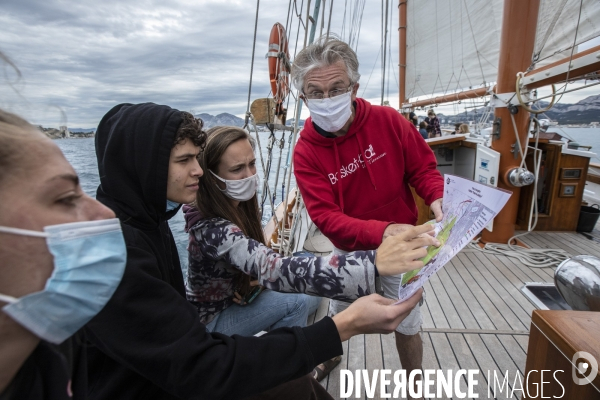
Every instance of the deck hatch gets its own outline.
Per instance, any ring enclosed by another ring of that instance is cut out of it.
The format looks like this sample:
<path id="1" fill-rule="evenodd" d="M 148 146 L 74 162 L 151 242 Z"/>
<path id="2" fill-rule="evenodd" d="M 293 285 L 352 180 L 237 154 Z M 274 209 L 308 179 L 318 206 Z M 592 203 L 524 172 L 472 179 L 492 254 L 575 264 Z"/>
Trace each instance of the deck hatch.
<path id="1" fill-rule="evenodd" d="M 572 309 L 564 300 L 553 283 L 527 282 L 521 289 L 525 295 L 538 309 L 547 310 L 570 310 Z"/>

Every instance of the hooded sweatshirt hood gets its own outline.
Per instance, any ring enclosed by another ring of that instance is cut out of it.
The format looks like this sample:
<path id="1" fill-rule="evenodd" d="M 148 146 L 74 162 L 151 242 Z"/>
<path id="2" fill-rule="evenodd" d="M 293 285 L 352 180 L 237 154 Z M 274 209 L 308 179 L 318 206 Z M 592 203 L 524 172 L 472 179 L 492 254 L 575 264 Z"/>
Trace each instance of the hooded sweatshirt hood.
<path id="1" fill-rule="evenodd" d="M 136 104 L 121 104 L 116 106 L 105 115 L 98 126 L 95 141 L 100 179 L 100 185 L 97 191 L 97 199 L 111 208 L 122 221 L 137 228 L 146 230 L 155 229 L 162 220 L 167 220 L 176 214 L 180 207 L 166 212 L 166 200 L 169 160 L 176 133 L 182 121 L 181 112 L 166 106 L 150 103 Z"/>

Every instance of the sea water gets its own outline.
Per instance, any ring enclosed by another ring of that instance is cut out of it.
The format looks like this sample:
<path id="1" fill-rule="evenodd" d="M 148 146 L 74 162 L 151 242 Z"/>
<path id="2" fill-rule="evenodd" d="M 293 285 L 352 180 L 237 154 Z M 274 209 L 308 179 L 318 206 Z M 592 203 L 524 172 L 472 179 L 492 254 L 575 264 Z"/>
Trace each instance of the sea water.
<path id="1" fill-rule="evenodd" d="M 67 159 L 71 163 L 78 174 L 83 191 L 87 194 L 95 198 L 97 189 L 100 183 L 94 142 L 94 138 L 75 138 L 70 139 L 58 139 L 54 141 L 62 151 Z M 188 256 L 187 252 L 188 234 L 184 231 L 185 223 L 182 210 L 180 210 L 169 222 L 178 250 L 184 275 L 187 271 Z M 282 187 L 284 168 L 287 164 L 288 148 L 287 138 L 290 133 L 285 133 L 285 146 L 282 153 L 280 170 L 276 193 L 275 206 L 282 201 Z M 272 156 L 269 183 L 272 193 L 276 178 L 276 171 L 280 157 L 280 150 L 277 143 L 272 150 Z M 268 152 L 267 148 L 270 132 L 260 132 L 259 137 L 265 164 L 267 163 Z M 264 176 L 259 154 L 257 153 L 256 167 L 261 180 L 261 185 L 259 189 L 259 202 L 262 194 L 262 181 Z M 271 218 L 271 202 L 267 199 L 264 206 L 263 225 Z M 275 132 L 277 140 L 281 140 L 282 132 Z M 292 173 L 291 188 L 295 187 L 295 180 Z"/>
<path id="2" fill-rule="evenodd" d="M 548 132 L 555 132 L 569 139 L 574 141 L 583 146 L 592 146 L 590 151 L 597 154 L 591 160 L 591 162 L 600 163 L 600 128 L 579 128 L 555 126 L 548 127 Z"/>

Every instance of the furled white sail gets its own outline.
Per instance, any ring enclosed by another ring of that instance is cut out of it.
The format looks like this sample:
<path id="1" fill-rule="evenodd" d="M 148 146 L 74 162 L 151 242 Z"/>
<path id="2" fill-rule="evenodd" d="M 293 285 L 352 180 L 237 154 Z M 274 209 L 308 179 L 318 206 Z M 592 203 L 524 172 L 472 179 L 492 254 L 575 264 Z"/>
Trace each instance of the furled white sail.
<path id="1" fill-rule="evenodd" d="M 536 68 L 566 57 L 570 56 L 573 43 L 577 45 L 594 38 L 600 36 L 600 0 L 541 0 L 536 33 L 536 39 L 533 60 Z M 579 19 L 579 28 L 576 27 Z"/>
<path id="2" fill-rule="evenodd" d="M 503 0 L 490 0 L 486 1 L 476 0 L 415 0 L 407 2 L 407 51 L 406 96 L 411 99 L 416 97 L 450 93 L 458 90 L 481 87 L 496 81 L 500 42 L 500 33 L 503 9 Z"/>
<path id="3" fill-rule="evenodd" d="M 407 40 L 406 97 L 412 100 L 420 98 L 489 86 L 497 81 L 497 76 L 504 0 L 412 0 L 407 2 Z M 539 67 L 569 56 L 576 35 L 576 44 L 582 43 L 600 35 L 600 0 L 541 0 L 536 35 L 535 49 L 532 58 L 532 67 Z"/>

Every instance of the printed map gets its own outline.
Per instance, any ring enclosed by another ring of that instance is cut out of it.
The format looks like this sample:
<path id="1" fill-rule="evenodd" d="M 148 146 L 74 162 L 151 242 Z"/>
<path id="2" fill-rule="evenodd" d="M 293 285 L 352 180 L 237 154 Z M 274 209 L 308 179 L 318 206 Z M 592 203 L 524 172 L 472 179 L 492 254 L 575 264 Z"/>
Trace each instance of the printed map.
<path id="1" fill-rule="evenodd" d="M 423 268 L 411 271 L 403 275 L 398 294 L 399 303 L 410 297 L 436 272 L 483 230 L 486 226 L 502 209 L 510 197 L 511 193 L 507 191 L 489 186 L 463 178 L 451 175 L 445 175 L 443 202 L 442 208 L 444 215 L 443 220 L 438 223 L 431 221 L 435 226 L 435 236 L 441 243 L 440 247 L 428 246 L 427 254 L 422 260 L 425 264 Z"/>

